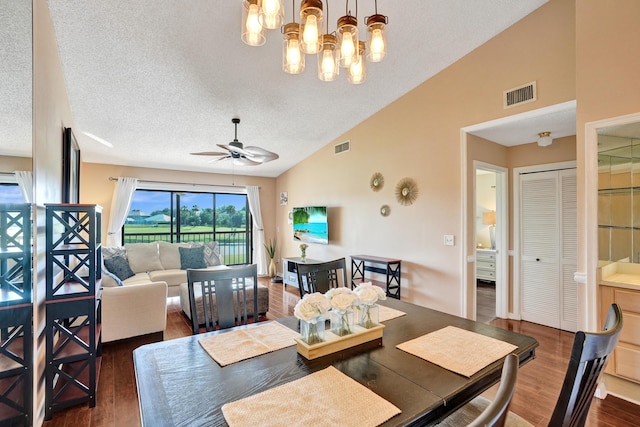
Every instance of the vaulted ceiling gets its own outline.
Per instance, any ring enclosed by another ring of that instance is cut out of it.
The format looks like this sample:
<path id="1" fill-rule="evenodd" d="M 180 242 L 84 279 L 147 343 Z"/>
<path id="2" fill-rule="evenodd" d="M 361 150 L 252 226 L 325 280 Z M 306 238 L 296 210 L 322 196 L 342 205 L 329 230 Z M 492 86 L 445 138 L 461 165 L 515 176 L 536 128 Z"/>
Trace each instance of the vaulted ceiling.
<path id="1" fill-rule="evenodd" d="M 282 36 L 278 30 L 268 30 L 266 45 L 259 47 L 246 46 L 240 39 L 242 1 L 178 0 L 116 0 L 97 2 L 78 0 L 48 0 L 75 125 L 74 133 L 80 144 L 84 161 L 124 165 L 275 177 L 428 79 L 542 5 L 547 0 L 401 0 L 378 0 L 378 12 L 388 16 L 388 55 L 382 63 L 368 64 L 367 81 L 360 85 L 350 85 L 344 75 L 329 83 L 318 80 L 316 57 L 307 55 L 305 73 L 291 76 L 282 71 Z M 228 144 L 234 138 L 233 117 L 239 117 L 238 139 L 246 145 L 259 146 L 279 154 L 279 159 L 257 166 L 235 166 L 229 161 L 210 162 L 208 157 L 190 156 L 189 152 L 218 151 L 216 144 Z M 329 5 L 329 31 L 334 31 L 337 18 L 345 13 L 345 1 L 330 0 Z M 361 0 L 357 3 L 359 22 L 374 12 L 374 0 Z M 292 20 L 291 2 L 285 0 L 285 23 Z M 86 135 L 96 136 L 113 144 L 111 149 Z M 350 1 L 350 10 L 355 15 L 355 1 Z M 297 15 L 300 1 L 295 1 Z"/>

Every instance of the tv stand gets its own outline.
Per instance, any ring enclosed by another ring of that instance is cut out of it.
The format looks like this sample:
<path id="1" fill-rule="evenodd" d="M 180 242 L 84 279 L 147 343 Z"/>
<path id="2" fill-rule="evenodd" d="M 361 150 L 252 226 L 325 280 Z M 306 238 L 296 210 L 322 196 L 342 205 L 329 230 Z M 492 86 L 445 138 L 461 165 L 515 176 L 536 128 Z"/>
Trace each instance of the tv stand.
<path id="1" fill-rule="evenodd" d="M 282 259 L 283 271 L 282 284 L 283 282 L 283 297 L 286 290 L 286 285 L 292 286 L 299 289 L 297 273 L 297 264 L 303 263 L 302 258 L 298 257 L 291 257 Z M 307 264 L 312 264 L 321 263 L 322 261 L 306 258 L 307 259 L 303 262 Z"/>

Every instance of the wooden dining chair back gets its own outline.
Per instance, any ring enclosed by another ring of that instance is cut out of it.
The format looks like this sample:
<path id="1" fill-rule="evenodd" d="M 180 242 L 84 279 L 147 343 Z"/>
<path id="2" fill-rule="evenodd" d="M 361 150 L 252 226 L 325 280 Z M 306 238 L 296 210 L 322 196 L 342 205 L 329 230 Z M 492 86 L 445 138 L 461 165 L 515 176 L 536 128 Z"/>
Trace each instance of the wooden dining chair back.
<path id="1" fill-rule="evenodd" d="M 500 384 L 494 400 L 490 403 L 476 419 L 468 425 L 471 427 L 482 427 L 486 426 L 497 427 L 504 427 L 509 412 L 508 409 L 515 391 L 517 377 L 519 366 L 519 360 L 517 355 L 513 354 L 509 354 L 505 358 L 501 376 Z"/>
<path id="2" fill-rule="evenodd" d="M 617 344 L 623 323 L 621 311 L 617 304 L 612 304 L 608 312 L 604 327 L 604 332 L 598 333 L 577 332 L 575 336 L 568 367 L 558 400 L 548 426 L 577 427 L 584 426 L 595 391 L 601 375 L 612 352 Z"/>
<path id="3" fill-rule="evenodd" d="M 343 286 L 347 286 L 346 269 L 345 258 L 335 260 L 326 262 L 309 264 L 301 263 L 297 263 L 297 272 L 300 295 L 302 297 L 307 293 L 313 293 L 315 292 L 326 293 L 329 289 Z"/>
<path id="4" fill-rule="evenodd" d="M 216 325 L 220 330 L 248 323 L 249 314 L 247 304 L 254 304 L 251 313 L 256 323 L 258 319 L 258 296 L 257 265 L 253 265 L 235 266 L 225 270 L 201 270 L 187 269 L 187 275 L 191 316 L 194 334 L 199 333 L 201 323 L 204 323 L 205 332 L 216 330 Z M 198 308 L 202 308 L 202 315 L 198 317 Z M 248 301 L 249 293 L 253 296 L 252 301 Z M 196 296 L 200 293 L 200 301 Z M 250 288 L 254 292 L 247 292 Z"/>

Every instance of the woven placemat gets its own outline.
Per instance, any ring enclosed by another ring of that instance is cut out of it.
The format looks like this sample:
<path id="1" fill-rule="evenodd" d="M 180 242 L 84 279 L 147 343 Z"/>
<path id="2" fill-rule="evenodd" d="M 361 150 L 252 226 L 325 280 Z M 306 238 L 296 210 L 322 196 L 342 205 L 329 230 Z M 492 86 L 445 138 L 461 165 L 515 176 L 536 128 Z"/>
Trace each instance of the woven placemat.
<path id="1" fill-rule="evenodd" d="M 450 326 L 441 329 L 406 342 L 396 345 L 397 348 L 454 372 L 469 377 L 490 364 L 517 349 L 515 345 L 473 332 Z"/>
<path id="2" fill-rule="evenodd" d="M 294 338 L 299 338 L 299 333 L 277 322 L 273 321 L 253 327 L 222 333 L 199 339 L 199 343 L 210 356 L 222 366 L 224 366 L 284 348 L 295 344 Z"/>
<path id="3" fill-rule="evenodd" d="M 250 426 L 273 427 L 279 426 L 350 427 L 376 427 L 402 411 L 361 384 L 331 366 L 302 378 L 276 387 L 266 391 L 222 406 L 222 412 L 230 427 Z"/>
<path id="4" fill-rule="evenodd" d="M 383 322 L 399 317 L 406 315 L 406 313 L 392 308 L 380 305 L 378 305 L 379 309 L 379 322 Z"/>

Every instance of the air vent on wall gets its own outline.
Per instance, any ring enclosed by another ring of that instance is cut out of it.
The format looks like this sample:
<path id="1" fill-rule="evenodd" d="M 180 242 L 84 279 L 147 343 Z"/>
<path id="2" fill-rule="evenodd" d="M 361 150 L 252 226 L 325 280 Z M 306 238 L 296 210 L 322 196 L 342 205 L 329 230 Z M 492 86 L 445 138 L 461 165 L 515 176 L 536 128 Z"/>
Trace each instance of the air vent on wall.
<path id="1" fill-rule="evenodd" d="M 503 104 L 505 109 L 515 106 L 535 101 L 537 100 L 537 93 L 536 82 L 534 81 L 524 85 L 514 88 L 503 91 Z"/>
<path id="2" fill-rule="evenodd" d="M 335 155 L 350 151 L 350 139 L 346 141 L 335 145 L 334 148 L 334 153 Z"/>

